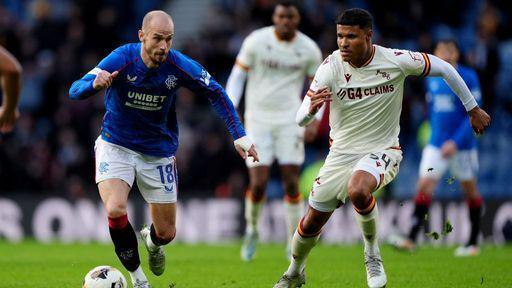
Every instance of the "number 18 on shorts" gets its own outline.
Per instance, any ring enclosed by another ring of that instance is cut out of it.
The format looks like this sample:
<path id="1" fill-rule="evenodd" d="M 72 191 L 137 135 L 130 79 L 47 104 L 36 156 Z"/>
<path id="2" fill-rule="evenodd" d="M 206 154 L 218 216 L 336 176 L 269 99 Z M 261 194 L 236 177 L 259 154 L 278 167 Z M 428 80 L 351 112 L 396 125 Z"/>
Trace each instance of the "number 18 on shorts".
<path id="1" fill-rule="evenodd" d="M 151 203 L 175 203 L 177 199 L 178 188 L 177 184 L 178 180 L 176 165 L 176 159 L 174 156 L 168 157 L 158 157 L 148 156 L 115 144 L 110 143 L 98 138 L 95 145 L 96 165 L 96 183 L 109 179 L 120 179 L 124 181 L 131 187 L 136 179 L 138 188 L 146 202 Z"/>

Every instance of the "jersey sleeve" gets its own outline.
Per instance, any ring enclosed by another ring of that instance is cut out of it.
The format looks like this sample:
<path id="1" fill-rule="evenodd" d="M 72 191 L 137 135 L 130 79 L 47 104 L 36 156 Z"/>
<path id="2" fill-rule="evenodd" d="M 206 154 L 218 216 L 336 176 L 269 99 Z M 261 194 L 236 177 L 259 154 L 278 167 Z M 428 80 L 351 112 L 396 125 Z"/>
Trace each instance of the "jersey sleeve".
<path id="1" fill-rule="evenodd" d="M 246 37 L 237 56 L 236 60 L 236 64 L 243 68 L 243 69 L 247 71 L 253 67 L 255 60 L 255 47 L 256 47 L 254 38 L 254 34 L 250 34 L 250 35 Z"/>
<path id="2" fill-rule="evenodd" d="M 393 55 L 389 56 L 395 58 L 396 62 L 400 68 L 406 76 L 412 75 L 419 76 L 427 76 L 430 71 L 430 60 L 427 54 L 422 52 L 417 52 L 406 50 L 395 50 L 392 49 Z"/>
<path id="3" fill-rule="evenodd" d="M 320 48 L 315 44 L 314 43 L 312 50 L 311 56 L 308 62 L 307 70 L 306 72 L 308 77 L 314 77 L 317 69 L 322 62 L 322 54 Z"/>
<path id="4" fill-rule="evenodd" d="M 209 73 L 197 62 L 181 54 L 174 59 L 175 63 L 184 74 L 182 85 L 197 94 L 207 97 L 210 103 L 213 107 L 215 111 L 224 121 L 231 135 L 235 140 L 246 135 L 244 128 L 232 103 L 225 91 L 218 82 L 213 79 Z"/>
<path id="5" fill-rule="evenodd" d="M 330 54 L 322 63 L 317 69 L 313 80 L 310 85 L 310 87 L 308 93 L 313 92 L 315 92 L 321 88 L 326 87 L 327 87 L 332 90 L 332 73 L 330 65 L 331 58 Z"/>

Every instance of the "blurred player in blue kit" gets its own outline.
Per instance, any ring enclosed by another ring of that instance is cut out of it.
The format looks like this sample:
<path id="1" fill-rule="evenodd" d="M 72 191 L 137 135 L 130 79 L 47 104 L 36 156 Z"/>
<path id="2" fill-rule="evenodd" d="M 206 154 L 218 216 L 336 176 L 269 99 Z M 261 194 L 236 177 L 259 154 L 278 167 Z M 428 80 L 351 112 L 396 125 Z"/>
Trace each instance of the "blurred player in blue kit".
<path id="1" fill-rule="evenodd" d="M 143 198 L 148 202 L 153 223 L 150 228 L 144 228 L 141 232 L 142 239 L 148 251 L 150 269 L 156 275 L 161 275 L 165 268 L 165 257 L 162 245 L 170 243 L 175 237 L 176 206 L 178 190 L 175 153 L 178 147 L 178 130 L 175 107 L 176 91 L 181 87 L 185 87 L 200 95 L 206 96 L 214 109 L 224 121 L 234 141 L 235 148 L 242 158 L 252 157 L 254 162 L 259 160 L 253 144 L 246 134 L 232 103 L 223 89 L 201 65 L 177 51 L 171 49 L 174 32 L 174 25 L 171 17 L 163 11 L 152 11 L 145 15 L 141 28 L 138 32 L 140 43 L 126 44 L 116 49 L 81 79 L 73 83 L 69 92 L 71 99 L 85 99 L 104 89 L 106 112 L 103 120 L 101 134 L 95 142 L 96 171 L 96 180 L 101 198 L 107 211 L 110 234 L 115 247 L 115 251 L 123 266 L 129 271 L 134 287 L 140 288 L 151 287 L 140 265 L 136 234 L 128 219 L 126 210 L 128 195 L 135 179 Z"/>
<path id="2" fill-rule="evenodd" d="M 424 225 L 431 201 L 432 195 L 441 177 L 450 169 L 451 175 L 460 181 L 461 188 L 465 194 L 469 210 L 469 217 L 471 225 L 470 237 L 466 245 L 456 248 L 455 256 L 473 256 L 479 254 L 477 242 L 480 230 L 480 222 L 483 200 L 479 193 L 477 185 L 478 160 L 477 141 L 471 129 L 467 113 L 455 94 L 441 77 L 435 78 L 427 78 L 427 99 L 430 125 L 432 133 L 428 144 L 423 151 L 419 171 L 419 180 L 417 186 L 417 193 L 414 200 L 415 206 L 413 214 L 413 223 L 407 238 L 397 239 L 394 244 L 399 248 L 407 250 L 414 250 L 417 236 Z M 481 102 L 481 90 L 477 74 L 473 69 L 459 64 L 460 52 L 456 42 L 449 40 L 443 40 L 438 43 L 435 50 L 435 55 L 454 66 L 478 102 Z"/>

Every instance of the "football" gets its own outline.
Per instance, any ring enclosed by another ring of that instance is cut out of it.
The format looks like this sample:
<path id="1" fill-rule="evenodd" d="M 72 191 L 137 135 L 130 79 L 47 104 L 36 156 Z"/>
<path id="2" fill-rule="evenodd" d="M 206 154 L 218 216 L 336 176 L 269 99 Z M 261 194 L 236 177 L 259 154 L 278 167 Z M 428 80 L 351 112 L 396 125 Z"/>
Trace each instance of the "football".
<path id="1" fill-rule="evenodd" d="M 90 270 L 85 277 L 83 283 L 83 288 L 128 288 L 127 282 L 123 274 L 117 269 L 113 267 L 109 266 L 99 266 Z"/>

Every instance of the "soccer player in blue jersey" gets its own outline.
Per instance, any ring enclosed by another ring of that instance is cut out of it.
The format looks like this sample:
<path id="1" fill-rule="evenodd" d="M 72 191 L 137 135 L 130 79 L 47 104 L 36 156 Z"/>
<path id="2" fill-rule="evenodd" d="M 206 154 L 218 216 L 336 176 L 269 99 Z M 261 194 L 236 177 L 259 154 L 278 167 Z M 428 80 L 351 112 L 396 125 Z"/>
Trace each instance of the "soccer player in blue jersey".
<path id="1" fill-rule="evenodd" d="M 479 254 L 477 243 L 480 230 L 480 221 L 483 200 L 478 191 L 477 182 L 478 159 L 477 150 L 477 141 L 471 129 L 466 111 L 456 96 L 442 78 L 435 78 L 427 78 L 427 99 L 430 123 L 432 132 L 429 143 L 423 150 L 419 171 L 420 178 L 417 185 L 417 194 L 414 200 L 415 206 L 413 217 L 413 224 L 407 238 L 395 243 L 401 248 L 411 250 L 415 248 L 414 243 L 420 230 L 424 226 L 425 218 L 428 212 L 433 192 L 439 180 L 449 168 L 453 176 L 460 181 L 460 185 L 466 196 L 471 224 L 471 230 L 469 239 L 466 245 L 457 248 L 455 256 L 471 256 Z M 460 52 L 456 43 L 451 40 L 445 40 L 438 43 L 435 50 L 435 55 L 453 65 L 461 76 L 478 102 L 481 102 L 481 92 L 478 78 L 476 72 L 471 68 L 458 64 Z"/>
<path id="2" fill-rule="evenodd" d="M 254 161 L 259 161 L 254 146 L 247 136 L 231 102 L 223 89 L 201 65 L 177 51 L 170 49 L 174 33 L 174 25 L 170 16 L 162 11 L 151 11 L 144 17 L 141 30 L 138 32 L 140 43 L 127 44 L 116 49 L 81 79 L 74 82 L 69 91 L 71 99 L 85 99 L 95 94 L 101 90 L 106 89 L 105 99 L 106 113 L 104 117 L 101 134 L 95 142 L 96 170 L 96 179 L 101 197 L 107 211 L 110 234 L 115 247 L 115 251 L 124 267 L 129 271 L 134 287 L 141 288 L 150 287 L 147 278 L 141 269 L 135 232 L 128 220 L 126 211 L 128 195 L 135 179 L 143 197 L 149 204 L 153 223 L 150 228 L 144 228 L 141 232 L 142 239 L 149 253 L 149 266 L 154 275 L 162 275 L 165 267 L 165 256 L 162 246 L 171 242 L 175 236 L 176 206 L 178 187 L 175 154 L 178 147 L 178 129 L 175 109 L 176 91 L 182 86 L 208 98 L 212 106 L 224 121 L 234 140 L 235 147 L 242 158 L 252 157 Z"/>

